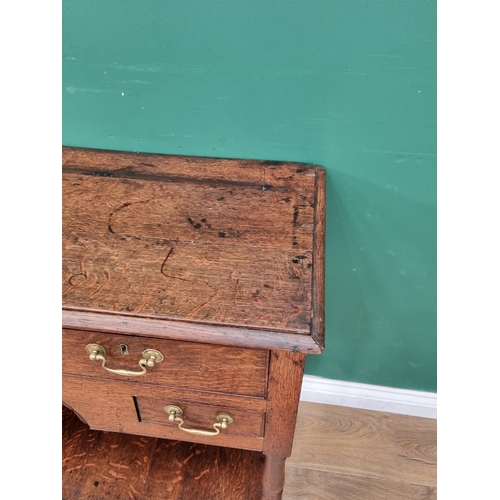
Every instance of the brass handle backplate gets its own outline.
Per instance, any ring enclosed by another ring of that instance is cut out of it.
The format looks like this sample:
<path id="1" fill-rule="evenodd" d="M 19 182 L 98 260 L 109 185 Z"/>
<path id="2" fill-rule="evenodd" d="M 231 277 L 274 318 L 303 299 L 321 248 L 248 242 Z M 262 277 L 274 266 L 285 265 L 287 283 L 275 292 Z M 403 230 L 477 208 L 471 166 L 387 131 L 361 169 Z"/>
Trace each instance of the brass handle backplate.
<path id="1" fill-rule="evenodd" d="M 164 356 L 161 352 L 154 349 L 145 349 L 142 354 L 143 358 L 138 362 L 141 369 L 141 371 L 133 371 L 122 369 L 113 369 L 106 366 L 107 358 L 107 353 L 105 348 L 98 344 L 93 343 L 86 345 L 85 349 L 89 355 L 89 359 L 93 361 L 102 361 L 102 367 L 109 372 L 119 375 L 126 376 L 141 376 L 147 373 L 147 367 L 151 368 L 155 366 L 156 363 L 160 363 L 164 360 Z"/>
<path id="2" fill-rule="evenodd" d="M 198 429 L 189 429 L 182 426 L 184 422 L 182 417 L 183 411 L 180 407 L 173 405 L 164 406 L 164 410 L 169 416 L 169 421 L 174 422 L 179 422 L 178 427 L 181 430 L 187 433 L 204 436 L 215 436 L 220 434 L 220 429 L 226 429 L 228 425 L 234 422 L 234 420 L 230 415 L 221 413 L 216 415 L 216 423 L 212 424 L 214 431 L 210 431 Z"/>

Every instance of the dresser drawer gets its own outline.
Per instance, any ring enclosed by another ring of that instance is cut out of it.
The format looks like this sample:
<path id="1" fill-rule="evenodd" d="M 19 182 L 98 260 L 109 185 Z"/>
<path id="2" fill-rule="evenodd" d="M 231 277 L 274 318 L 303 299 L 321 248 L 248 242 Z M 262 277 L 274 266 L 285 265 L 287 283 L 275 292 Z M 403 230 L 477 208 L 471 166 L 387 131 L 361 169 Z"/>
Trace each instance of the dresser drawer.
<path id="1" fill-rule="evenodd" d="M 262 437 L 264 428 L 263 413 L 213 404 L 199 404 L 185 401 L 181 399 L 174 399 L 165 397 L 159 398 L 153 398 L 140 396 L 134 398 L 140 421 L 146 423 L 155 423 L 178 428 L 179 421 L 169 421 L 168 409 L 176 407 L 182 411 L 181 417 L 183 421 L 180 428 L 184 432 L 189 435 L 191 431 L 200 429 L 204 431 L 215 432 L 213 425 L 218 422 L 217 415 L 228 415 L 232 421 L 223 432 L 227 434 L 237 434 Z"/>
<path id="2" fill-rule="evenodd" d="M 142 337 L 63 329 L 63 373 L 67 374 L 115 380 L 126 380 L 127 382 L 206 391 L 264 398 L 266 393 L 267 373 L 269 361 L 269 351 L 219 346 L 206 344 Z M 144 370 L 139 364 L 145 350 L 152 349 L 160 351 L 165 360 L 148 369 L 145 374 L 138 376 L 127 376 L 107 371 L 99 360 L 91 361 L 85 347 L 89 344 L 97 344 L 105 349 L 105 366 L 112 370 L 126 370 L 139 373 Z"/>

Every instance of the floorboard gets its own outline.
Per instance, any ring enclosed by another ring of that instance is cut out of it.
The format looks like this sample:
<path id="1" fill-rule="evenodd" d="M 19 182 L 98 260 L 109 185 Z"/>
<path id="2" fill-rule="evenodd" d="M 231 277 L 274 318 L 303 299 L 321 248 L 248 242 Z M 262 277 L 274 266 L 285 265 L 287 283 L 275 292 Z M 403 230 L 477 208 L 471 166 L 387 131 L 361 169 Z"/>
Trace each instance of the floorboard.
<path id="1" fill-rule="evenodd" d="M 282 500 L 436 500 L 436 489 L 430 486 L 418 485 L 362 476 L 353 476 L 342 474 L 297 467 L 288 467 L 284 492 Z"/>

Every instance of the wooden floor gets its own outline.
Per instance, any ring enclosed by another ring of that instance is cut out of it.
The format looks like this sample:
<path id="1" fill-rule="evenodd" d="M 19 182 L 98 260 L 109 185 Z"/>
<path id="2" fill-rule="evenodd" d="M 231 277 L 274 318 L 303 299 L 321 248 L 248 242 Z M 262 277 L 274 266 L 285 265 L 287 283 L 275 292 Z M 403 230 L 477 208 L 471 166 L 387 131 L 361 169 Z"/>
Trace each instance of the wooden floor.
<path id="1" fill-rule="evenodd" d="M 287 462 L 284 500 L 436 500 L 436 420 L 309 403 L 300 403 L 293 453 Z M 63 409 L 63 500 L 259 500 L 262 457 L 260 453 L 112 433 L 91 431 L 67 409 Z"/>
<path id="2" fill-rule="evenodd" d="M 436 499 L 436 420 L 310 403 L 300 403 L 293 453 L 287 462 L 284 500 L 427 500 Z"/>

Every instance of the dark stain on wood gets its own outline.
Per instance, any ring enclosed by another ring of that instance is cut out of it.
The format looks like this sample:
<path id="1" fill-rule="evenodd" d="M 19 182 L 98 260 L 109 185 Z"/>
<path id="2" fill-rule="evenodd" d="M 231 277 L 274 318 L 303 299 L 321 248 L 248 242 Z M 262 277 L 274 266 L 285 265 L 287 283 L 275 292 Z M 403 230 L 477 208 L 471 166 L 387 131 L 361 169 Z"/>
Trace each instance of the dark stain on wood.
<path id="1" fill-rule="evenodd" d="M 132 165 L 118 170 L 110 171 L 103 170 L 97 171 L 79 167 L 75 165 L 65 165 L 63 168 L 63 173 L 79 174 L 83 176 L 102 177 L 120 179 L 131 179 L 142 180 L 150 182 L 188 183 L 202 184 L 206 184 L 208 181 L 193 177 L 169 175 L 141 172 L 136 171 Z M 283 189 L 267 184 L 256 184 L 249 182 L 225 179 L 219 179 L 216 181 L 218 185 L 240 187 L 249 187 L 263 191 L 273 189 Z"/>

